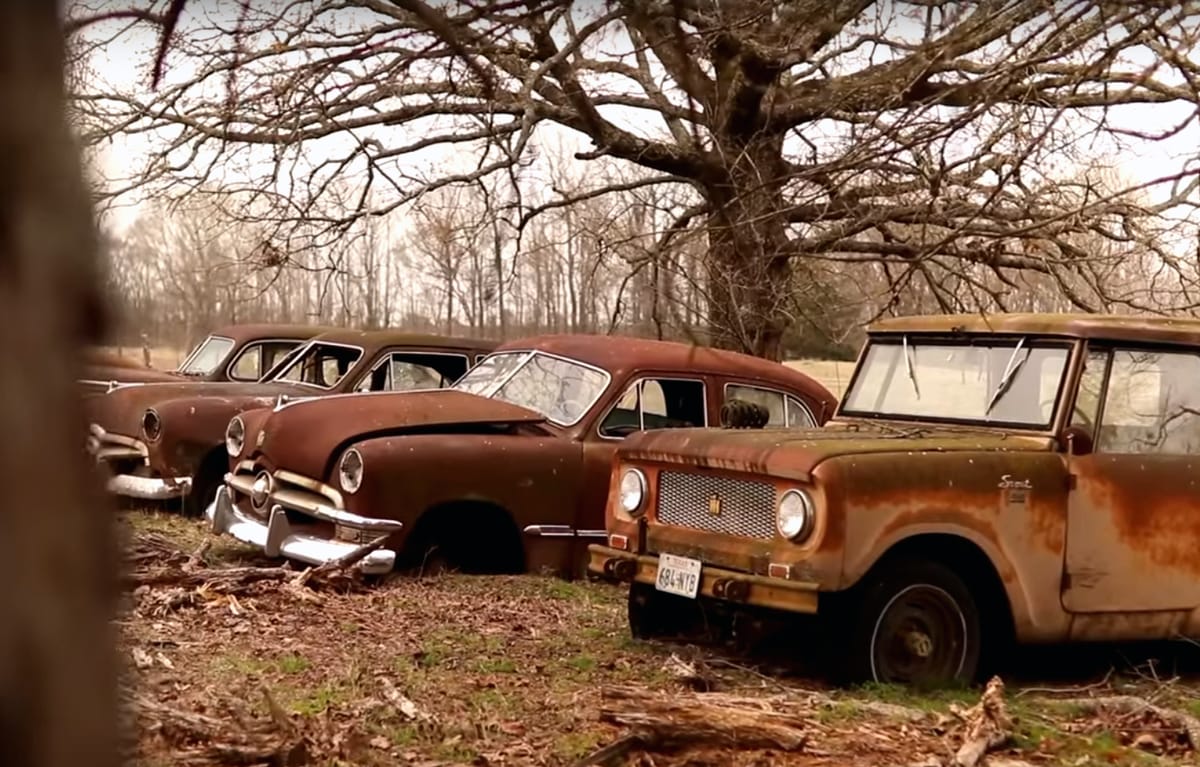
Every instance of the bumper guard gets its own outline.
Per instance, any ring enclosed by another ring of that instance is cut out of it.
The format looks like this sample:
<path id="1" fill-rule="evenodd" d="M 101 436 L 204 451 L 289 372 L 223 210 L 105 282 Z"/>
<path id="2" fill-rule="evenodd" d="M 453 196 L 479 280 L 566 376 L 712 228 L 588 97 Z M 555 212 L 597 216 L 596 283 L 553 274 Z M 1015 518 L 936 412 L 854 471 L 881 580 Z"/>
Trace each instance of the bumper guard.
<path id="1" fill-rule="evenodd" d="M 245 543 L 262 548 L 267 556 L 288 558 L 318 566 L 335 561 L 357 550 L 360 545 L 311 535 L 299 530 L 288 521 L 286 511 L 279 505 L 272 506 L 267 524 L 242 513 L 232 502 L 228 488 L 223 486 L 217 490 L 215 499 L 205 512 L 214 534 L 227 534 Z M 382 574 L 393 570 L 396 558 L 396 551 L 381 548 L 370 552 L 358 564 L 364 574 Z M 357 523 L 374 533 L 387 534 L 401 529 L 403 523 L 360 517 L 338 510 L 338 523 L 353 526 Z"/>

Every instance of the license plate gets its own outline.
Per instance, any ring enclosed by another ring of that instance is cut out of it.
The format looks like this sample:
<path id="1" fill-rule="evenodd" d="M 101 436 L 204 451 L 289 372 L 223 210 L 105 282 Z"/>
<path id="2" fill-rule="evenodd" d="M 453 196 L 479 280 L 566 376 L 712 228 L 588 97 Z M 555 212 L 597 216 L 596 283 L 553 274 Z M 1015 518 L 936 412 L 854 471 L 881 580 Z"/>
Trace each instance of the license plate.
<path id="1" fill-rule="evenodd" d="M 665 592 L 692 599 L 696 597 L 699 589 L 702 563 L 698 560 L 667 554 L 661 554 L 656 577 L 656 589 Z"/>

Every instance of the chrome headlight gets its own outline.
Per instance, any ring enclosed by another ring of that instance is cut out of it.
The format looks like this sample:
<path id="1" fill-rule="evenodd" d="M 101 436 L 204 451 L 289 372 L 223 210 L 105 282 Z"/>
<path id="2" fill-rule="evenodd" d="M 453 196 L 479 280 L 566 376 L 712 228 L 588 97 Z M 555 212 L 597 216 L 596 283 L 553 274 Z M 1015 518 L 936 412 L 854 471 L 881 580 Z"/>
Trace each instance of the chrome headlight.
<path id="1" fill-rule="evenodd" d="M 815 507 L 810 497 L 806 492 L 796 489 L 792 489 L 787 491 L 781 496 L 777 510 L 777 528 L 780 535 L 785 538 L 797 542 L 801 542 L 811 534 L 815 524 Z"/>
<path id="2" fill-rule="evenodd" d="M 236 457 L 240 456 L 244 447 L 245 435 L 245 426 L 240 416 L 235 416 L 228 424 L 225 437 L 225 443 L 228 454 L 232 457 Z"/>
<path id="3" fill-rule="evenodd" d="M 358 490 L 361 484 L 364 471 L 363 459 L 357 448 L 351 448 L 343 454 L 338 467 L 339 482 L 342 490 L 351 495 Z"/>
<path id="4" fill-rule="evenodd" d="M 161 419 L 155 410 L 151 408 L 146 410 L 143 415 L 141 426 L 143 435 L 147 442 L 154 442 L 158 440 L 161 435 L 161 428 L 162 424 Z"/>
<path id="5" fill-rule="evenodd" d="M 627 514 L 633 516 L 639 513 L 646 495 L 647 483 L 644 473 L 636 468 L 625 469 L 621 478 L 619 488 L 619 499 L 620 509 Z"/>

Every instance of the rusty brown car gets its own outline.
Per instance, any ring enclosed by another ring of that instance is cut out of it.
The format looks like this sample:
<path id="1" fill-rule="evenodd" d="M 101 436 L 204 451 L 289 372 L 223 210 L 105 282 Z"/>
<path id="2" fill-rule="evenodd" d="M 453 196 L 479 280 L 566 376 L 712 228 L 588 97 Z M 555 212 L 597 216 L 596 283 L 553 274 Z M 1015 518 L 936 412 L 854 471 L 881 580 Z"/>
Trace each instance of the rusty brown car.
<path id="1" fill-rule="evenodd" d="M 286 356 L 262 382 L 148 384 L 140 386 L 122 387 L 86 401 L 90 422 L 89 451 L 109 468 L 108 490 L 120 496 L 144 500 L 182 499 L 184 514 L 201 514 L 222 481 L 227 467 L 224 437 L 227 424 L 237 413 L 288 398 L 304 398 L 360 392 L 442 387 L 460 378 L 472 364 L 496 346 L 496 342 L 415 334 L 391 330 L 372 331 L 334 330 L 317 336 Z"/>
<path id="2" fill-rule="evenodd" d="M 246 412 L 231 421 L 226 435 L 231 470 L 208 512 L 214 530 L 263 548 L 267 554 L 318 564 L 356 553 L 359 546 L 380 545 L 359 563 L 367 573 L 437 566 L 477 572 L 552 571 L 567 575 L 583 573 L 587 541 L 603 537 L 604 508 L 614 448 L 635 431 L 714 424 L 727 397 L 759 401 L 778 424 L 795 427 L 822 423 L 834 409 L 836 399 L 815 380 L 782 365 L 757 358 L 678 343 L 607 336 L 546 336 L 506 343 L 447 390 L 318 399 Z"/>
<path id="3" fill-rule="evenodd" d="M 78 382 L 84 394 L 91 395 L 108 391 L 124 384 L 145 383 L 166 383 L 192 381 L 221 382 L 257 382 L 288 353 L 316 335 L 335 329 L 321 326 L 286 324 L 238 324 L 219 328 L 199 342 L 174 371 L 162 370 L 132 362 L 107 351 L 96 349 L 90 351 L 87 357 L 84 378 Z"/>
<path id="4" fill-rule="evenodd" d="M 779 430 L 650 432 L 628 439 L 615 459 L 605 544 L 591 546 L 590 571 L 629 583 L 629 622 L 636 637 L 693 633 L 698 615 L 736 635 L 739 622 L 811 614 L 845 677 L 911 684 L 976 678 L 1011 643 L 1055 643 L 1094 640 L 1150 640 L 1200 633 L 1200 527 L 1196 519 L 1200 454 L 1200 321 L 1093 315 L 995 315 L 902 318 L 873 326 L 836 415 L 821 429 L 788 433 Z"/>

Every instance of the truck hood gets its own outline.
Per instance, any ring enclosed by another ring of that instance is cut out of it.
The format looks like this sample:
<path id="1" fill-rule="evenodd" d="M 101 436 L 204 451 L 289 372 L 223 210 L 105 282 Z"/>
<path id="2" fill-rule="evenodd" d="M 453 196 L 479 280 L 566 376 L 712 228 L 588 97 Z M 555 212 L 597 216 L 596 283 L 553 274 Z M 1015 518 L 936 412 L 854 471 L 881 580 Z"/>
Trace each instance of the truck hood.
<path id="1" fill-rule="evenodd" d="M 128 436 L 139 435 L 142 415 L 147 408 L 159 406 L 168 401 L 186 398 L 208 398 L 215 397 L 245 401 L 261 398 L 274 398 L 281 394 L 292 396 L 308 396 L 314 392 L 312 388 L 294 384 L 185 381 L 177 383 L 148 383 L 144 385 L 119 388 L 108 393 L 85 399 L 85 411 L 89 423 L 97 424 L 107 431 Z"/>
<path id="2" fill-rule="evenodd" d="M 328 463 L 348 444 L 370 438 L 487 425 L 532 424 L 545 421 L 541 414 L 516 405 L 455 390 L 419 390 L 358 394 L 317 398 L 285 404 L 266 417 L 247 419 L 246 454 L 260 454 L 273 468 L 282 468 L 313 478 L 323 479 Z"/>
<path id="3" fill-rule="evenodd" d="M 812 472 L 821 462 L 834 457 L 897 452 L 1034 451 L 1051 449 L 1052 440 L 1045 436 L 1004 434 L 990 431 L 916 428 L 910 425 L 893 428 L 881 428 L 841 423 L 815 429 L 765 429 L 761 430 L 689 429 L 656 430 L 631 435 L 618 451 L 622 460 L 687 465 L 789 478 L 800 481 L 809 481 Z"/>

